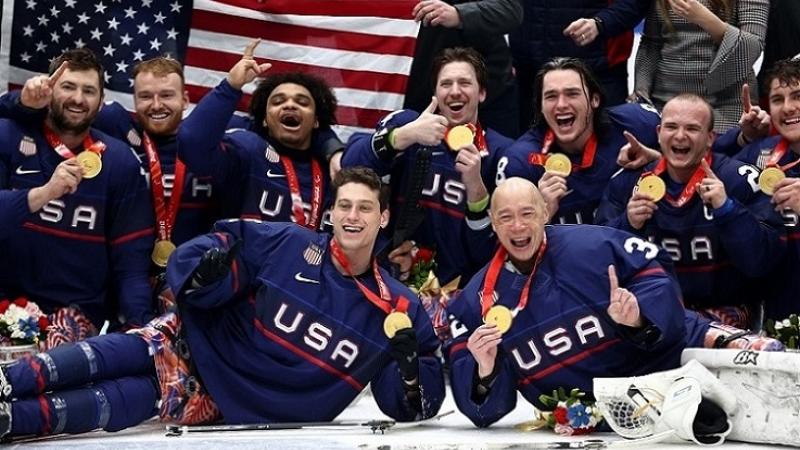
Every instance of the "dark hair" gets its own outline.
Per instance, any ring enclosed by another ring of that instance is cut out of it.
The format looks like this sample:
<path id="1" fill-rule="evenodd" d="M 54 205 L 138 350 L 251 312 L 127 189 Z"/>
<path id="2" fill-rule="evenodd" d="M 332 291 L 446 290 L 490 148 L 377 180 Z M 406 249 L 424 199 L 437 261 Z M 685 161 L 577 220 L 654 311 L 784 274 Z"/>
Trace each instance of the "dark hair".
<path id="1" fill-rule="evenodd" d="M 589 108 L 592 108 L 591 100 L 596 95 L 599 97 L 600 101 L 593 116 L 593 126 L 596 132 L 603 128 L 602 123 L 603 119 L 603 115 L 597 112 L 603 110 L 605 103 L 605 96 L 602 88 L 590 69 L 584 62 L 577 58 L 559 57 L 551 60 L 542 65 L 536 76 L 534 83 L 533 96 L 533 121 L 530 127 L 546 126 L 541 104 L 543 97 L 543 79 L 547 73 L 558 70 L 571 70 L 578 73 L 584 87 L 585 94 Z"/>
<path id="2" fill-rule="evenodd" d="M 277 86 L 287 83 L 292 83 L 305 87 L 311 95 L 315 104 L 316 117 L 320 129 L 328 129 L 336 123 L 335 113 L 337 106 L 337 99 L 328 85 L 323 79 L 314 75 L 298 72 L 268 74 L 258 85 L 252 95 L 249 107 L 249 112 L 253 119 L 253 131 L 263 136 L 269 136 L 269 131 L 264 125 L 269 96 Z"/>
<path id="3" fill-rule="evenodd" d="M 63 62 L 67 62 L 67 68 L 73 71 L 88 71 L 92 70 L 97 72 L 99 83 L 99 89 L 101 96 L 104 90 L 104 70 L 101 63 L 97 58 L 94 52 L 89 49 L 85 48 L 78 48 L 66 51 L 52 61 L 49 67 L 49 74 L 51 75 L 60 67 Z"/>
<path id="4" fill-rule="evenodd" d="M 800 59 L 790 58 L 778 61 L 773 64 L 766 73 L 764 80 L 764 89 L 769 94 L 770 87 L 773 81 L 778 80 L 781 86 L 787 86 L 800 83 Z"/>
<path id="5" fill-rule="evenodd" d="M 710 118 L 709 122 L 708 131 L 713 131 L 715 124 L 715 119 L 714 110 L 712 106 L 704 97 L 694 93 L 681 93 L 671 98 L 667 103 L 678 100 L 703 104 L 707 108 Z"/>
<path id="6" fill-rule="evenodd" d="M 481 89 L 486 89 L 488 84 L 488 71 L 483 57 L 474 48 L 455 47 L 453 48 L 447 48 L 440 52 L 433 60 L 431 78 L 434 92 L 435 92 L 439 74 L 443 67 L 449 63 L 458 62 L 465 62 L 471 65 L 475 72 L 477 81 Z"/>
<path id="7" fill-rule="evenodd" d="M 184 78 L 183 67 L 180 62 L 172 58 L 166 57 L 156 57 L 136 64 L 133 69 L 132 74 L 134 80 L 140 73 L 149 72 L 157 76 L 166 76 L 172 73 L 176 74 L 180 77 L 182 85 L 185 80 Z"/>
<path id="8" fill-rule="evenodd" d="M 383 212 L 388 208 L 389 194 L 388 186 L 383 183 L 375 171 L 369 168 L 360 167 L 349 167 L 341 169 L 336 175 L 332 182 L 331 186 L 334 202 L 336 201 L 338 194 L 338 189 L 342 186 L 348 183 L 356 183 L 365 185 L 374 192 L 378 192 L 380 211 Z"/>

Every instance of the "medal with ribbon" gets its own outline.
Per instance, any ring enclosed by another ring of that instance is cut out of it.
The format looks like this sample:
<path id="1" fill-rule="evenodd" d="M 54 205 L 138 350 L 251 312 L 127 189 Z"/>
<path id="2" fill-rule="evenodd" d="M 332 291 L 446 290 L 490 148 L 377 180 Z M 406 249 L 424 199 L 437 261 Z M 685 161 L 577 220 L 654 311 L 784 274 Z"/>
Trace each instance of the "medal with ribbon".
<path id="1" fill-rule="evenodd" d="M 149 163 L 151 187 L 158 234 L 151 256 L 152 261 L 159 267 L 166 267 L 168 259 L 176 247 L 171 238 L 181 200 L 186 170 L 184 163 L 176 158 L 173 188 L 168 204 L 166 199 L 165 188 L 163 182 L 163 175 L 159 157 L 155 145 L 146 133 L 143 133 L 143 143 Z"/>
<path id="2" fill-rule="evenodd" d="M 591 167 L 595 157 L 597 149 L 597 140 L 596 135 L 592 133 L 584 146 L 581 163 L 578 165 L 573 165 L 567 155 L 559 153 L 550 155 L 549 152 L 550 148 L 555 140 L 555 134 L 552 130 L 548 129 L 545 134 L 541 151 L 540 153 L 531 153 L 529 157 L 529 163 L 533 165 L 540 165 L 544 166 L 546 171 L 565 177 L 571 173 Z"/>
<path id="3" fill-rule="evenodd" d="M 412 327 L 412 323 L 407 313 L 409 305 L 409 300 L 402 296 L 397 299 L 396 305 L 392 306 L 391 294 L 388 287 L 382 277 L 380 273 L 377 261 L 373 258 L 372 262 L 373 272 L 379 291 L 379 295 L 377 295 L 368 288 L 355 277 L 351 270 L 349 261 L 338 243 L 335 239 L 331 239 L 330 244 L 332 255 L 356 284 L 364 296 L 374 305 L 383 311 L 387 314 L 383 324 L 384 331 L 387 337 L 391 339 L 400 330 Z"/>
<path id="4" fill-rule="evenodd" d="M 800 163 L 800 159 L 782 166 L 778 164 L 787 152 L 789 147 L 789 143 L 787 139 L 781 138 L 771 154 L 762 171 L 758 179 L 758 183 L 762 191 L 767 195 L 772 196 L 778 183 L 785 178 L 785 171 L 786 171 Z"/>
<path id="5" fill-rule="evenodd" d="M 77 156 L 64 144 L 56 133 L 46 125 L 44 127 L 44 135 L 49 145 L 61 156 L 65 159 L 76 158 L 82 169 L 82 178 L 89 179 L 96 177 L 102 171 L 102 163 L 101 154 L 106 150 L 106 145 L 100 141 L 95 142 L 87 132 L 82 143 L 84 151 L 80 152 Z"/>
<path id="6" fill-rule="evenodd" d="M 500 272 L 507 257 L 507 252 L 505 248 L 501 246 L 494 255 L 484 278 L 484 285 L 480 296 L 481 314 L 485 323 L 496 325 L 501 334 L 505 334 L 510 328 L 514 319 L 518 313 L 526 307 L 528 300 L 531 283 L 538 267 L 543 258 L 547 246 L 546 235 L 543 234 L 542 241 L 539 247 L 533 267 L 524 285 L 519 298 L 517 306 L 512 310 L 505 306 L 496 304 L 494 297 L 494 291 Z"/>
<path id="7" fill-rule="evenodd" d="M 456 152 L 461 148 L 469 144 L 474 144 L 480 155 L 484 156 L 488 154 L 488 147 L 486 142 L 485 133 L 480 124 L 476 122 L 475 124 L 469 123 L 455 126 L 449 129 L 445 136 L 445 140 L 448 146 L 452 151 Z"/>
<path id="8" fill-rule="evenodd" d="M 286 173 L 287 182 L 290 192 L 292 203 L 292 214 L 296 224 L 315 230 L 319 227 L 323 197 L 323 177 L 321 167 L 319 163 L 316 159 L 311 159 L 312 175 L 312 192 L 310 216 L 308 222 L 306 220 L 298 178 L 291 158 L 285 155 L 281 155 L 280 160 Z"/>
<path id="9" fill-rule="evenodd" d="M 702 166 L 698 164 L 698 166 L 692 175 L 679 196 L 675 198 L 666 193 L 666 188 L 664 184 L 662 197 L 673 206 L 677 208 L 683 207 L 692 197 L 695 193 L 698 185 L 706 176 Z M 666 169 L 667 162 L 665 158 L 661 158 L 652 171 L 643 172 L 637 184 L 644 193 L 655 199 L 652 201 L 659 201 L 655 197 L 662 188 L 658 186 L 658 182 L 655 179 L 661 180 L 661 184 L 665 183 L 660 177 Z M 704 158 L 710 168 L 713 161 L 713 154 L 709 150 Z"/>

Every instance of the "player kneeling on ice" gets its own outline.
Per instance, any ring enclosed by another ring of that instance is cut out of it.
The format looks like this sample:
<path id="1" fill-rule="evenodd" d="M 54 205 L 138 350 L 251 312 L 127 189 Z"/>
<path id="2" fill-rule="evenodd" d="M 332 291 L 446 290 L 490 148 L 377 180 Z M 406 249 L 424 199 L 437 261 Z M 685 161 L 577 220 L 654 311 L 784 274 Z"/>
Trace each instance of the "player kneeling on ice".
<path id="1" fill-rule="evenodd" d="M 653 244 L 626 232 L 609 228 L 589 225 L 547 225 L 547 209 L 541 194 L 532 183 L 521 178 L 510 178 L 495 191 L 490 203 L 490 218 L 501 246 L 490 263 L 471 280 L 459 297 L 447 305 L 453 339 L 444 352 L 451 360 L 451 384 L 457 407 L 478 426 L 488 426 L 516 408 L 517 390 L 541 411 L 547 408 L 539 398 L 561 388 L 568 392 L 576 388 L 592 396 L 592 378 L 639 375 L 679 367 L 682 350 L 688 346 L 702 347 L 710 336 L 713 344 L 732 345 L 726 341 L 737 337 L 684 309 L 680 302 L 678 285 L 661 263 L 668 263 L 668 256 Z M 741 346 L 780 347 L 778 341 L 746 341 Z"/>
<path id="2" fill-rule="evenodd" d="M 101 428 L 111 431 L 133 426 L 153 415 L 160 397 L 162 419 L 188 424 L 221 420 L 230 424 L 268 422 L 333 420 L 369 382 L 379 408 L 394 419 L 408 421 L 435 416 L 444 398 L 442 367 L 433 354 L 439 344 L 429 320 L 413 293 L 377 266 L 371 254 L 379 229 L 389 221 L 386 200 L 379 177 L 367 169 L 355 168 L 341 171 L 334 182 L 334 238 L 288 223 L 256 223 L 233 220 L 216 223 L 214 233 L 188 241 L 171 256 L 167 271 L 168 282 L 177 296 L 178 315 L 166 316 L 131 334 L 108 335 L 61 347 L 4 368 L 0 378 L 0 435 L 75 433 Z M 183 326 L 178 332 L 175 319 L 179 315 Z"/>

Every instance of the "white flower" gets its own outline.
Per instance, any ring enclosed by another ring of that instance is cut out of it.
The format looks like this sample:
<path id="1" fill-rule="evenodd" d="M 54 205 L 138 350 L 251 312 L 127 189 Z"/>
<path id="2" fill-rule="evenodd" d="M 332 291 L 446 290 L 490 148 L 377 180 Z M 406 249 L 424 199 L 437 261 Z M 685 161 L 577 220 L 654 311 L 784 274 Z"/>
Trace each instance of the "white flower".
<path id="1" fill-rule="evenodd" d="M 787 318 L 782 321 L 783 328 L 784 327 L 791 327 L 791 323 L 789 319 Z M 776 324 L 777 326 L 777 323 Z"/>

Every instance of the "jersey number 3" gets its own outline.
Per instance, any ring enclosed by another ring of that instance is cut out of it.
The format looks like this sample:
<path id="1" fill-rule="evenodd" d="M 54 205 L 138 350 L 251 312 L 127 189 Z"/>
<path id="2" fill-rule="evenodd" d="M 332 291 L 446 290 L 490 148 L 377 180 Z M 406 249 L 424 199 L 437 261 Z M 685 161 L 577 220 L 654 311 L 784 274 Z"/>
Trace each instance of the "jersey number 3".
<path id="1" fill-rule="evenodd" d="M 658 253 L 658 248 L 655 244 L 651 243 L 639 238 L 635 237 L 630 237 L 624 241 L 624 248 L 628 253 L 633 254 L 634 251 L 639 251 L 644 253 L 644 257 L 649 260 L 654 258 Z"/>

